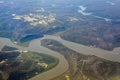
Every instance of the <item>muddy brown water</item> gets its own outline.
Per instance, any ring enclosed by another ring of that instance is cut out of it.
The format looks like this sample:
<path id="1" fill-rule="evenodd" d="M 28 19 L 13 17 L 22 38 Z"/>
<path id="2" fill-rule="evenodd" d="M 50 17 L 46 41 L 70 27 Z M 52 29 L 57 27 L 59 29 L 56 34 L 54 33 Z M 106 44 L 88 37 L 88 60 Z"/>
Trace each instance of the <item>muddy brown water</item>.
<path id="1" fill-rule="evenodd" d="M 120 49 L 119 47 L 114 49 L 113 51 L 109 51 L 98 48 L 91 47 L 85 46 L 81 44 L 79 44 L 72 42 L 61 39 L 59 36 L 46 35 L 42 38 L 36 39 L 31 41 L 29 45 L 29 47 L 25 47 L 19 46 L 13 43 L 13 42 L 6 38 L 0 38 L 0 49 L 3 49 L 1 48 L 5 46 L 3 45 L 7 45 L 9 46 L 18 48 L 20 50 L 27 50 L 40 53 L 48 54 L 55 57 L 59 59 L 59 64 L 55 67 L 52 69 L 42 73 L 38 75 L 33 77 L 30 79 L 28 80 L 49 80 L 60 75 L 66 71 L 68 70 L 68 66 L 69 66 L 66 60 L 63 55 L 62 55 L 57 52 L 51 50 L 40 45 L 41 44 L 41 40 L 46 39 L 50 39 L 58 41 L 65 45 L 67 47 L 77 52 L 87 55 L 94 55 L 108 60 L 113 61 L 120 62 Z"/>

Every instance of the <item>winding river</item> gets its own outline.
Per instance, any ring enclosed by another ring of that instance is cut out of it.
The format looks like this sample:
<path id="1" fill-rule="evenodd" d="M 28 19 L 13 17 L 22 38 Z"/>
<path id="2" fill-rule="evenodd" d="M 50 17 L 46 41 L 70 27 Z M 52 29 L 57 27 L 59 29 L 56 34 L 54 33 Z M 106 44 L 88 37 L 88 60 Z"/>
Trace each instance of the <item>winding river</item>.
<path id="1" fill-rule="evenodd" d="M 68 70 L 68 64 L 66 60 L 63 55 L 62 55 L 59 53 L 46 48 L 41 46 L 40 43 L 41 45 L 41 41 L 40 40 L 42 39 L 36 39 L 31 41 L 29 45 L 29 47 L 25 47 L 19 46 L 11 42 L 9 39 L 5 38 L 0 38 L 0 49 L 2 49 L 5 45 L 18 48 L 20 50 L 24 50 L 22 51 L 27 50 L 35 52 L 48 54 L 55 57 L 59 59 L 59 64 L 57 66 L 50 70 L 42 73 L 41 74 L 31 78 L 31 79 L 28 80 L 49 80 L 60 75 L 66 71 Z"/>
<path id="2" fill-rule="evenodd" d="M 79 53 L 81 53 L 87 55 L 94 55 L 98 57 L 100 57 L 107 60 L 118 62 L 120 62 L 120 47 L 116 48 L 112 51 L 109 51 L 98 48 L 85 46 L 86 45 L 79 44 L 65 40 L 64 40 L 58 36 L 45 35 L 43 38 L 44 39 L 52 39 L 60 42 L 66 46 L 67 47 Z"/>
<path id="3" fill-rule="evenodd" d="M 63 57 L 65 56 L 63 56 L 57 52 L 51 50 L 40 45 L 41 44 L 41 40 L 46 39 L 52 39 L 60 42 L 66 46 L 67 47 L 77 52 L 87 55 L 94 55 L 108 60 L 120 62 L 120 48 L 116 48 L 112 51 L 107 51 L 102 49 L 90 47 L 79 44 L 72 42 L 61 39 L 59 36 L 46 35 L 42 38 L 36 39 L 31 41 L 29 45 L 29 47 L 25 47 L 19 46 L 11 42 L 9 39 L 5 38 L 0 38 L 0 49 L 6 45 L 10 46 L 15 47 L 21 50 L 26 50 L 33 51 L 35 52 L 48 54 L 55 57 L 59 59 L 59 64 L 54 68 L 48 71 L 42 73 L 34 77 L 33 77 L 30 79 L 28 80 L 49 80 L 60 75 L 66 71 L 67 71 L 69 66 L 65 58 Z"/>

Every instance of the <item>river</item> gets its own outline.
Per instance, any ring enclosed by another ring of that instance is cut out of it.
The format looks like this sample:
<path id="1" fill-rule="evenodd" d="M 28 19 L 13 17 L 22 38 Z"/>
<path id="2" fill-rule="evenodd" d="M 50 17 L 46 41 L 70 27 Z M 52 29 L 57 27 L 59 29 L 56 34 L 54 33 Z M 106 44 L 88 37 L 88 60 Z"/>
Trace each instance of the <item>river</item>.
<path id="1" fill-rule="evenodd" d="M 53 78 L 58 76 L 67 71 L 69 66 L 66 60 L 63 55 L 59 54 L 61 53 L 56 52 L 44 47 L 42 47 L 40 41 L 42 39 L 36 39 L 31 41 L 29 45 L 29 47 L 25 47 L 19 46 L 11 42 L 9 39 L 5 38 L 0 38 L 0 49 L 1 49 L 6 45 L 13 47 L 15 47 L 19 49 L 20 50 L 24 50 L 22 51 L 27 50 L 40 53 L 48 54 L 55 57 L 59 59 L 59 64 L 55 67 L 52 69 L 42 73 L 36 76 L 29 79 L 30 80 L 49 80 Z"/>
<path id="2" fill-rule="evenodd" d="M 51 50 L 40 45 L 41 44 L 41 40 L 46 39 L 50 39 L 55 40 L 61 42 L 65 46 L 73 50 L 82 54 L 89 55 L 94 55 L 98 57 L 112 61 L 120 62 L 120 48 L 116 48 L 112 51 L 109 51 L 98 48 L 91 47 L 85 46 L 81 44 L 79 44 L 65 40 L 64 40 L 58 36 L 46 35 L 42 38 L 39 38 L 31 41 L 29 45 L 29 47 L 25 47 L 19 46 L 11 42 L 9 39 L 5 38 L 0 38 L 0 48 L 1 48 L 5 45 L 6 45 L 10 46 L 15 47 L 21 50 L 27 50 L 40 53 L 48 54 L 55 57 L 59 59 L 59 64 L 57 66 L 50 70 L 42 73 L 34 77 L 33 77 L 30 79 L 28 80 L 49 80 L 60 75 L 66 71 L 67 71 L 69 66 L 65 58 L 64 57 L 64 56 L 57 52 Z"/>
<path id="3" fill-rule="evenodd" d="M 98 57 L 100 57 L 107 60 L 113 61 L 120 62 L 120 47 L 116 48 L 112 51 L 105 50 L 98 48 L 90 47 L 80 44 L 79 44 L 65 40 L 64 40 L 58 36 L 46 35 L 42 38 L 45 39 L 51 39 L 56 40 L 60 42 L 66 46 L 67 47 L 79 53 L 81 53 L 87 55 L 94 55 Z"/>

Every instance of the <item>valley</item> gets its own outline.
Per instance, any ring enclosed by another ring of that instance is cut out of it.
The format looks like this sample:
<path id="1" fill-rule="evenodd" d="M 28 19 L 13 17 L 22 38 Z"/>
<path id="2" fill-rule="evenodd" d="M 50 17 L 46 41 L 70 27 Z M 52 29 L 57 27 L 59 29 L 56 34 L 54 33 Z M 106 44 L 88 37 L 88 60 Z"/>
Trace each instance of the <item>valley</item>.
<path id="1" fill-rule="evenodd" d="M 59 61 L 58 65 L 55 65 L 57 66 L 51 69 L 50 67 L 50 70 L 46 71 L 42 73 L 38 74 L 35 76 L 29 79 L 32 80 L 37 80 L 41 79 L 44 80 L 48 80 L 60 75 L 66 71 L 67 71 L 68 67 L 68 64 L 65 58 L 63 58 L 65 57 L 56 52 L 48 49 L 44 47 L 40 46 L 40 40 L 38 39 L 31 41 L 28 47 L 19 46 L 11 42 L 9 39 L 5 38 L 0 38 L 0 46 L 2 44 L 3 47 L 2 48 L 6 45 L 8 46 L 17 48 L 21 51 L 27 51 L 25 50 L 34 52 L 39 53 L 44 53 L 45 56 L 46 54 L 54 57 L 58 59 Z M 47 77 L 45 76 L 48 75 Z M 33 67 L 35 67 L 34 65 Z"/>
<path id="2" fill-rule="evenodd" d="M 59 62 L 60 61 L 56 58 L 49 55 L 44 54 L 42 53 L 32 52 L 25 50 L 26 51 L 18 50 L 17 50 L 13 48 L 13 51 L 12 49 L 11 51 L 12 47 L 5 46 L 1 52 L 0 53 L 0 58 L 1 56 L 0 61 L 0 80 L 26 80 L 32 77 L 44 72 L 49 70 L 55 67 Z"/>
<path id="3" fill-rule="evenodd" d="M 120 0 L 0 0 L 0 80 L 119 80 L 120 78 L 120 7 Z"/>
<path id="4" fill-rule="evenodd" d="M 104 54 L 102 54 L 104 50 L 100 49 L 99 48 L 97 52 L 93 52 L 94 50 L 93 51 L 94 47 L 91 52 L 90 47 L 89 48 L 86 46 L 80 45 L 72 42 L 66 41 L 62 39 L 59 37 L 47 35 L 42 38 L 33 40 L 34 41 L 31 41 L 28 48 L 26 47 L 22 47 L 21 45 L 21 47 L 12 43 L 8 40 L 4 38 L 3 38 L 0 40 L 4 39 L 4 41 L 8 41 L 3 44 L 5 45 L 7 43 L 11 44 L 8 46 L 13 46 L 19 48 L 19 49 L 28 50 L 35 52 L 43 53 L 51 55 L 59 59 L 59 63 L 55 68 L 51 69 L 50 70 L 40 74 L 30 79 L 31 80 L 36 80 L 40 78 L 46 80 L 48 80 L 58 76 L 62 74 L 68 70 L 68 65 L 66 59 L 67 59 L 65 56 L 65 58 L 60 54 L 63 53 L 58 51 L 59 53 L 53 51 L 54 49 L 54 48 L 51 50 L 48 49 L 44 47 L 40 46 L 41 42 L 41 40 L 48 39 L 52 39 L 60 42 L 65 45 L 66 47 L 64 47 L 62 48 L 60 43 L 56 43 L 54 40 L 53 45 L 55 42 L 55 45 L 60 45 L 59 47 L 59 50 L 64 52 L 68 49 L 66 48 L 67 46 L 69 48 L 68 51 L 70 48 L 70 54 L 71 56 L 72 52 L 71 50 L 72 50 L 76 51 L 72 53 L 74 54 L 75 53 L 77 53 L 77 55 L 83 55 L 88 56 L 86 55 L 90 56 L 94 55 L 97 56 L 94 58 L 99 60 L 99 58 L 96 58 L 99 57 L 100 57 L 100 61 L 103 59 L 103 61 L 106 61 L 104 62 L 108 61 L 109 64 L 117 64 L 115 63 L 120 62 L 119 55 L 120 57 L 120 55 L 112 53 L 112 51 L 104 52 Z M 49 76 L 47 77 L 44 76 L 47 75 L 49 74 Z M 52 47 L 52 43 L 51 45 L 50 43 L 51 46 L 47 46 L 49 47 Z M 72 64 L 68 62 L 70 66 L 71 64 L 72 66 Z M 70 46 L 68 45 L 72 45 L 72 47 Z M 60 50 L 60 48 L 61 48 L 63 49 Z M 105 54 L 108 56 L 103 55 Z M 72 59 L 73 59 L 75 58 L 70 58 Z M 44 43 L 43 41 L 42 44 Z M 97 50 L 96 48 L 95 51 Z M 98 52 L 99 50 L 99 54 Z M 69 58 L 71 57 L 67 57 Z M 118 68 L 119 70 L 119 67 Z M 119 73 L 118 74 L 119 76 Z"/>
<path id="5" fill-rule="evenodd" d="M 42 42 L 43 44 L 42 45 L 52 50 L 59 52 L 63 55 L 64 55 L 68 62 L 69 66 L 69 67 L 68 71 L 64 74 L 63 75 L 65 76 L 58 76 L 60 77 L 53 79 L 56 80 L 61 80 L 62 77 L 62 80 L 110 80 L 108 79 L 113 80 L 119 80 L 120 71 L 119 67 L 120 69 L 120 63 L 111 61 L 101 58 L 98 57 L 93 55 L 87 55 L 80 53 L 75 52 L 77 51 L 73 51 L 73 50 L 68 48 L 62 44 L 57 41 L 50 39 L 43 39 Z"/>

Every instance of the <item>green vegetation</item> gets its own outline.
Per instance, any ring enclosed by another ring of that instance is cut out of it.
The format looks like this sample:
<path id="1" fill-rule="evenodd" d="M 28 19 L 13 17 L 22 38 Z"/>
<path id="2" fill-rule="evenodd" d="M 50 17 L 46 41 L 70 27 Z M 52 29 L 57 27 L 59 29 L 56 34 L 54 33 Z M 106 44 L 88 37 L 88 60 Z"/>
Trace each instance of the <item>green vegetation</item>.
<path id="1" fill-rule="evenodd" d="M 47 70 L 48 70 L 56 66 L 59 62 L 60 61 L 56 58 L 45 54 L 42 54 L 36 53 L 30 52 L 26 53 L 22 53 L 20 56 L 22 56 L 22 58 L 26 58 L 26 60 L 30 60 L 32 62 L 38 62 L 39 65 L 39 63 L 43 63 L 48 64 L 45 66 L 48 66 L 44 69 Z M 19 56 L 17 57 L 19 58 Z"/>
<path id="2" fill-rule="evenodd" d="M 110 25 L 113 23 L 108 23 L 103 21 L 97 20 L 98 21 L 92 20 L 94 21 L 89 21 L 89 19 L 85 19 L 85 23 L 84 21 L 80 22 L 77 22 L 76 25 L 72 24 L 72 25 L 76 27 L 73 27 L 66 31 L 61 34 L 61 37 L 66 40 L 74 42 L 85 45 L 95 47 L 101 48 L 107 50 L 112 50 L 116 47 L 119 47 L 120 45 L 120 39 L 119 35 L 120 37 L 119 33 L 120 35 L 119 29 L 120 29 L 118 25 Z"/>
<path id="3" fill-rule="evenodd" d="M 4 37 L 8 38 L 14 42 L 15 41 L 19 43 L 17 44 L 23 46 L 27 47 L 29 45 L 29 41 L 33 40 L 34 39 L 42 37 L 46 34 L 54 34 L 60 32 L 60 36 L 64 39 L 85 45 L 92 47 L 96 47 L 108 50 L 112 50 L 116 47 L 120 47 L 120 0 L 0 0 L 0 37 Z M 52 40 L 43 40 L 42 45 L 53 50 L 60 52 L 67 59 L 70 66 L 70 68 L 66 76 L 70 75 L 70 79 L 73 80 L 83 80 L 86 78 L 87 80 L 91 79 L 92 80 L 96 79 L 101 80 L 106 80 L 106 77 L 110 77 L 110 79 L 117 80 L 120 72 L 119 63 L 116 63 L 104 60 L 94 56 L 89 56 L 83 55 L 71 50 L 64 46 L 60 43 Z M 24 51 L 20 52 L 13 52 L 15 51 L 19 51 L 14 48 L 13 48 L 6 46 L 1 50 L 4 52 L 0 52 L 0 80 L 2 80 L 1 76 L 6 80 L 25 80 L 32 76 L 33 76 L 50 69 L 54 67 L 59 61 L 55 58 L 51 56 L 47 55 L 42 56 L 37 54 L 33 52 L 28 52 Z M 81 14 L 79 10 L 80 10 L 79 6 L 83 6 L 85 12 L 91 13 L 91 15 L 85 15 Z M 47 63 L 48 67 L 46 69 L 45 67 Z M 61 80 L 65 80 L 62 77 Z M 113 75 L 115 75 L 115 79 Z M 118 74 L 115 73 L 118 72 Z"/>
<path id="4" fill-rule="evenodd" d="M 21 53 L 17 52 L 0 52 L 0 61 L 5 61 L 3 60 L 7 61 L 10 60 L 8 61 L 13 60 Z"/>
<path id="5" fill-rule="evenodd" d="M 10 51 L 19 50 L 16 48 L 8 46 L 4 46 L 2 49 L 2 51 Z"/>
<path id="6" fill-rule="evenodd" d="M 18 52 L 11 51 L 9 52 L 0 52 L 0 70 L 1 68 L 0 76 L 1 74 L 0 79 L 3 80 L 26 80 L 32 77 L 48 70 L 56 66 L 59 62 L 59 60 L 57 58 L 50 56 L 46 54 L 39 53 L 26 51 L 22 51 Z"/>
<path id="7" fill-rule="evenodd" d="M 66 80 L 66 77 L 64 76 L 68 76 L 70 79 L 71 80 L 119 80 L 120 72 L 120 63 L 116 62 L 114 62 L 103 59 L 100 58 L 92 55 L 84 55 L 80 53 L 78 53 L 70 49 L 69 49 L 62 44 L 57 41 L 48 39 L 44 39 L 43 41 L 42 39 L 42 45 L 48 48 L 58 52 L 62 54 L 67 60 L 69 64 L 69 68 L 68 72 L 70 73 L 66 73 L 62 75 L 57 78 L 54 79 L 57 80 L 62 80 L 60 79 Z"/>
<path id="8" fill-rule="evenodd" d="M 13 0 L 14 5 L 12 5 L 6 0 L 4 0 L 4 4 L 0 5 L 2 8 L 0 12 L 1 13 L 0 17 L 0 37 L 4 37 L 12 39 L 11 40 L 23 43 L 32 40 L 43 36 L 46 34 L 54 34 L 63 31 L 61 36 L 65 39 L 71 41 L 90 46 L 94 46 L 99 47 L 103 49 L 111 50 L 116 47 L 120 47 L 120 37 L 119 39 L 120 31 L 120 20 L 119 22 L 120 14 L 119 5 L 120 1 L 117 0 L 111 1 L 116 4 L 113 6 L 109 5 L 106 0 L 93 0 L 91 4 L 90 0 L 89 1 L 79 0 L 73 1 L 75 0 L 66 0 L 68 1 L 60 0 L 54 0 L 50 2 L 49 0 L 45 0 L 45 3 L 43 7 L 43 3 L 41 0 L 29 1 L 22 0 L 18 1 L 17 0 Z M 85 12 L 92 13 L 92 15 L 83 15 L 79 13 L 79 6 L 80 6 L 82 5 L 86 8 Z M 110 18 L 111 20 L 106 21 L 103 19 L 105 19 Z M 59 5 L 60 6 L 55 6 L 55 5 Z M 75 6 L 70 6 L 70 5 L 74 5 Z M 11 5 L 11 7 L 8 6 Z M 26 10 L 23 9 L 26 8 Z M 22 4 L 24 3 L 25 5 Z"/>

